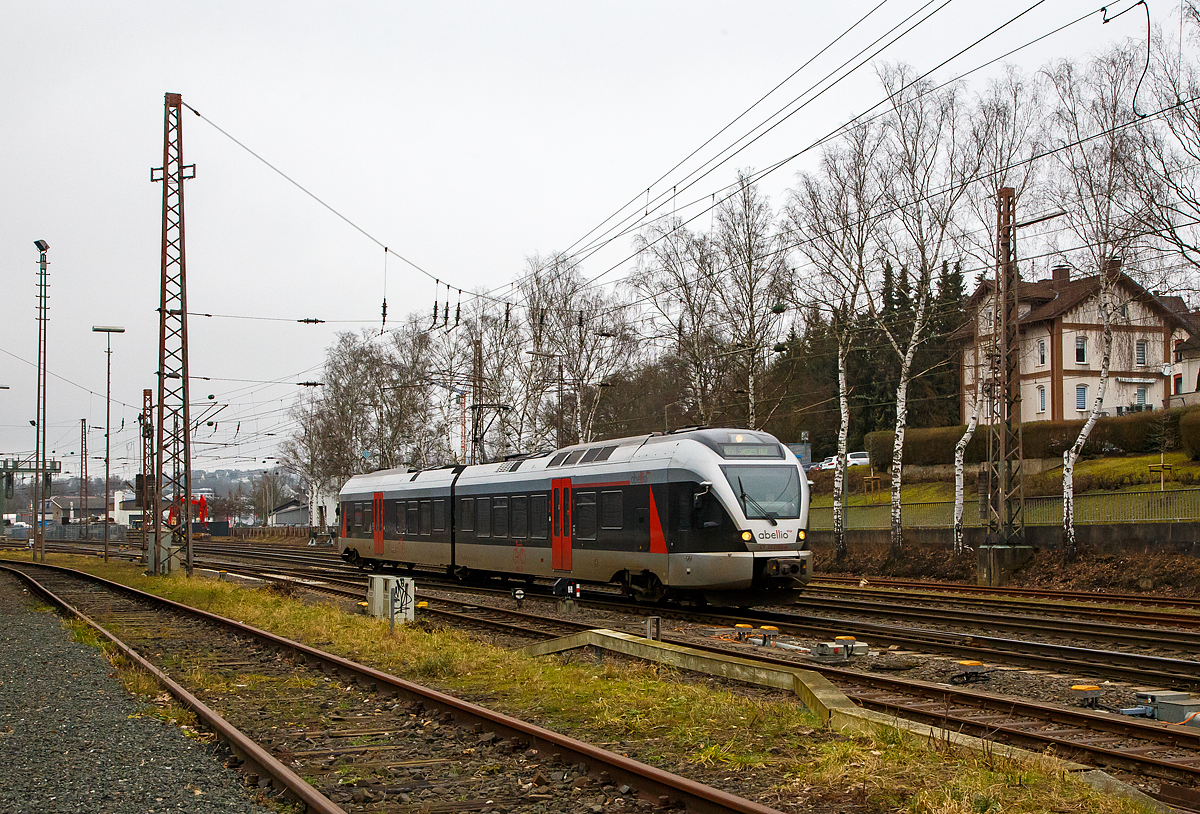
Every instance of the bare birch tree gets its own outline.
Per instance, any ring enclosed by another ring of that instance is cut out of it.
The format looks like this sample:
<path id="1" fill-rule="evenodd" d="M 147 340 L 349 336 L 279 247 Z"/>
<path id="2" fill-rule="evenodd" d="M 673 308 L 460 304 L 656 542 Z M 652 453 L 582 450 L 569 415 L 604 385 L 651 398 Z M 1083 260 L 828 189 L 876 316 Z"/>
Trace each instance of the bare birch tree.
<path id="1" fill-rule="evenodd" d="M 818 173 L 803 173 L 787 207 L 787 218 L 800 250 L 816 268 L 806 281 L 805 298 L 828 316 L 837 342 L 837 363 L 839 424 L 834 485 L 833 525 L 837 561 L 842 562 L 848 553 L 845 530 L 846 462 L 850 416 L 847 360 L 856 340 L 859 300 L 868 268 L 876 258 L 884 212 L 883 185 L 879 176 L 883 130 L 872 124 L 863 124 L 849 130 L 840 141 L 824 152 Z"/>
<path id="2" fill-rule="evenodd" d="M 998 269 L 996 206 L 1000 189 L 1010 186 L 1014 191 L 1014 207 L 1037 199 L 1038 163 L 1032 160 L 1045 143 L 1043 90 L 1037 81 L 1028 79 L 1011 66 L 1003 76 L 990 82 L 986 92 L 977 100 L 971 119 L 971 139 L 979 159 L 980 182 L 971 185 L 967 198 L 972 219 L 965 244 L 972 255 L 986 268 Z M 975 393 L 967 428 L 955 447 L 954 554 L 959 555 L 965 551 L 963 521 L 964 506 L 965 452 L 978 426 L 985 375 L 992 376 L 992 368 L 981 361 L 981 345 L 976 326 L 973 362 Z"/>
<path id="3" fill-rule="evenodd" d="M 1062 60 L 1047 70 L 1055 101 L 1052 121 L 1057 171 L 1051 192 L 1064 209 L 1070 230 L 1083 245 L 1099 277 L 1098 307 L 1102 325 L 1102 348 L 1100 376 L 1092 409 L 1074 444 L 1063 453 L 1063 519 L 1064 557 L 1071 561 L 1077 553 L 1074 519 L 1073 469 L 1101 412 L 1111 361 L 1114 316 L 1118 308 L 1116 288 L 1121 278 L 1121 259 L 1127 256 L 1141 233 L 1142 216 L 1129 171 L 1135 167 L 1140 139 L 1133 109 L 1133 93 L 1142 70 L 1133 48 L 1119 44 L 1094 57 L 1082 71 L 1072 61 Z"/>
<path id="4" fill-rule="evenodd" d="M 748 385 L 748 429 L 756 429 L 760 359 L 774 339 L 782 318 L 776 307 L 785 301 L 791 289 L 791 273 L 785 261 L 770 203 L 751 180 L 749 173 L 740 171 L 735 190 L 717 207 L 715 241 L 723 265 L 717 289 L 720 316 L 729 331 L 734 350 L 727 353 L 745 359 Z"/>
<path id="5" fill-rule="evenodd" d="M 889 95 L 890 109 L 886 120 L 884 149 L 887 156 L 887 199 L 895 226 L 885 248 L 898 267 L 916 272 L 911 315 L 895 322 L 889 319 L 869 281 L 864 287 L 868 308 L 874 323 L 899 358 L 895 431 L 891 473 L 891 554 L 898 557 L 903 549 L 901 496 L 903 451 L 908 408 L 907 395 L 915 352 L 928 335 L 933 272 L 957 249 L 958 228 L 957 217 L 970 183 L 978 171 L 980 161 L 976 146 L 967 138 L 965 117 L 957 85 L 934 90 L 928 80 L 914 80 L 912 68 L 901 65 L 882 68 L 881 80 Z"/>

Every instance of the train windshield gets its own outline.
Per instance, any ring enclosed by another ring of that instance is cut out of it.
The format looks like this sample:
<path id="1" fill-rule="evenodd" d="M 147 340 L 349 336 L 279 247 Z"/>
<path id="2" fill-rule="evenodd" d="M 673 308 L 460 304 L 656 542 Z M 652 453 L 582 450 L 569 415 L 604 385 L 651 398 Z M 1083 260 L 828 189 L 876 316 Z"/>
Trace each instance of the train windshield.
<path id="1" fill-rule="evenodd" d="M 798 467 L 794 466 L 740 466 L 733 465 L 721 467 L 748 519 L 795 519 L 799 517 L 801 498 Z"/>

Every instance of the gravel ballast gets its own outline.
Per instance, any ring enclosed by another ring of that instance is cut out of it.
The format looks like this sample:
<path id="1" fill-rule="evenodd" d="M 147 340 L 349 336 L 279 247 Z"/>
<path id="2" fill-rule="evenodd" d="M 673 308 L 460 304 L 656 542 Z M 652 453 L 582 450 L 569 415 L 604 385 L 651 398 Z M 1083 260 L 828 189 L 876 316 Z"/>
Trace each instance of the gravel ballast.
<path id="1" fill-rule="evenodd" d="M 92 814 L 142 814 L 173 811 L 265 814 L 271 810 L 255 803 L 240 774 L 224 766 L 216 747 L 195 742 L 174 726 L 144 714 L 116 677 L 112 667 L 96 648 L 73 641 L 56 614 L 36 611 L 27 589 L 13 576 L 0 572 L 0 811 L 15 814 Z"/>

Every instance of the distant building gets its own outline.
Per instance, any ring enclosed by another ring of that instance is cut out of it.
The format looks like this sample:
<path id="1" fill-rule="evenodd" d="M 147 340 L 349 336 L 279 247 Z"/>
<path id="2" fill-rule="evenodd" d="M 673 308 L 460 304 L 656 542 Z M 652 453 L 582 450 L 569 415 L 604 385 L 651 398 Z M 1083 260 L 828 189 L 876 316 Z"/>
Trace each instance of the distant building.
<path id="1" fill-rule="evenodd" d="M 1101 276 L 1094 275 L 1072 280 L 1068 266 L 1054 267 L 1051 279 L 1018 284 L 1021 422 L 1085 418 L 1093 406 L 1100 375 L 1103 337 L 1099 300 Z M 1117 313 L 1112 325 L 1113 338 L 1108 381 L 1101 411 L 1107 416 L 1165 407 L 1185 391 L 1198 401 L 1196 372 L 1200 370 L 1200 346 L 1191 351 L 1192 320 L 1181 297 L 1156 297 L 1123 272 L 1117 271 Z M 950 338 L 960 345 L 961 379 L 960 405 L 963 424 L 974 411 L 976 374 L 988 375 L 990 350 L 999 326 L 995 280 L 983 280 L 966 304 L 970 321 Z M 979 421 L 992 423 L 985 395 Z"/>

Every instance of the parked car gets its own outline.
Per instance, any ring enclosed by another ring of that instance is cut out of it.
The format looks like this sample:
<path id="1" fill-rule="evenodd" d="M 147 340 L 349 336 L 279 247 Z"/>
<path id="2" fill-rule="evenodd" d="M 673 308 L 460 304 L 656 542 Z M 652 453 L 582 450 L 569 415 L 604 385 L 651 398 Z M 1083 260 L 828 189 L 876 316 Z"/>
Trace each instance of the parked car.
<path id="1" fill-rule="evenodd" d="M 836 465 L 836 456 L 830 456 L 812 467 L 812 470 L 817 471 L 822 471 L 833 470 Z"/>
<path id="2" fill-rule="evenodd" d="M 847 455 L 847 467 L 856 466 L 866 466 L 870 464 L 870 457 L 868 452 L 862 451 L 864 452 L 852 452 Z"/>

